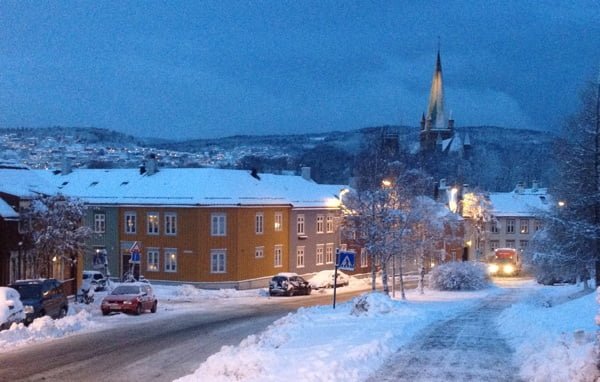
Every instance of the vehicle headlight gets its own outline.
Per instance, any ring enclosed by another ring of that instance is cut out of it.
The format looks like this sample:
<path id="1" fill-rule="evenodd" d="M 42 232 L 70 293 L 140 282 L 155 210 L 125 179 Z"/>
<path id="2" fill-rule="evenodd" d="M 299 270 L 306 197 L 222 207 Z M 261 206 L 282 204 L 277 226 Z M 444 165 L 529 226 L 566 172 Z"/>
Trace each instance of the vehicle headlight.
<path id="1" fill-rule="evenodd" d="M 497 264 L 490 264 L 488 267 L 488 272 L 491 273 L 497 273 L 499 269 L 499 268 Z"/>
<path id="2" fill-rule="evenodd" d="M 34 307 L 30 305 L 26 305 L 23 307 L 23 311 L 27 314 L 34 313 Z"/>
<path id="3" fill-rule="evenodd" d="M 132 301 L 124 301 L 123 304 L 128 305 L 132 304 L 134 302 Z"/>
<path id="4" fill-rule="evenodd" d="M 505 265 L 504 264 L 503 271 L 506 274 L 512 274 L 514 272 L 514 268 L 513 265 L 509 264 Z"/>

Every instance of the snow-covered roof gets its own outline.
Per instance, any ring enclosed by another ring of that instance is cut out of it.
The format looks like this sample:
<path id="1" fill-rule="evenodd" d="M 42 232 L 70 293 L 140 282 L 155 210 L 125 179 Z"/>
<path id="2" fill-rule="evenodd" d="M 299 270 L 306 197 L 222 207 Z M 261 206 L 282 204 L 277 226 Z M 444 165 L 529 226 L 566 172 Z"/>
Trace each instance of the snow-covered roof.
<path id="1" fill-rule="evenodd" d="M 0 197 L 0 217 L 1 217 L 5 219 L 14 219 L 19 217 L 19 214 L 7 203 L 2 199 Z"/>
<path id="2" fill-rule="evenodd" d="M 547 211 L 551 204 L 551 199 L 547 194 L 547 188 L 532 188 L 528 189 L 516 189 L 512 192 L 498 193 L 490 193 L 489 197 L 492 205 L 492 211 L 495 216 L 531 216 L 542 211 Z"/>
<path id="3" fill-rule="evenodd" d="M 51 183 L 47 182 L 44 178 L 39 176 L 37 171 L 31 170 L 25 167 L 18 168 L 14 167 L 8 168 L 0 167 L 0 192 L 24 198 L 30 198 L 38 194 L 52 194 L 56 192 L 55 188 Z"/>
<path id="4" fill-rule="evenodd" d="M 138 169 L 77 169 L 64 175 L 44 170 L 36 170 L 39 176 L 54 184 L 61 193 L 81 199 L 89 203 L 108 204 L 197 205 L 291 205 L 295 207 L 339 207 L 339 201 L 337 197 L 344 186 L 334 185 L 321 185 L 300 176 L 264 174 L 253 177 L 249 171 L 207 168 L 163 168 L 151 175 L 147 172 L 142 175 Z"/>

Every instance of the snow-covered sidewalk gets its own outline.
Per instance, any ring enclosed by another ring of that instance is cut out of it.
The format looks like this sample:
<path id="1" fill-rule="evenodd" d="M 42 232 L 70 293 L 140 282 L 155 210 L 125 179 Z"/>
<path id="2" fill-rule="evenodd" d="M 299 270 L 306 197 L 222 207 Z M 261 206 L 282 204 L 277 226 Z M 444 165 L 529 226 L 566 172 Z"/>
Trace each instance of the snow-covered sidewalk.
<path id="1" fill-rule="evenodd" d="M 518 281 L 476 292 L 439 292 L 428 290 L 422 296 L 416 291 L 408 291 L 408 301 L 393 300 L 380 293 L 371 293 L 364 296 L 359 304 L 355 301 L 342 304 L 334 310 L 329 307 L 304 308 L 277 321 L 263 333 L 248 337 L 239 346 L 225 347 L 202 364 L 194 374 L 181 378 L 177 382 L 202 381 L 277 381 L 293 379 L 309 382 L 365 381 L 381 367 L 387 359 L 404 346 L 410 344 L 416 334 L 428 326 L 457 317 L 475 307 L 484 298 L 488 299 L 504 294 L 506 288 L 527 288 L 524 300 L 517 301 L 494 319 L 489 315 L 490 323 L 515 351 L 515 370 L 510 374 L 527 381 L 594 381 L 598 374 L 596 369 L 591 367 L 598 358 L 593 348 L 596 329 L 594 318 L 597 308 L 594 292 L 557 306 L 547 304 L 549 300 L 569 300 L 565 297 L 575 294 L 581 287 L 572 285 L 548 287 L 540 286 L 531 281 Z M 557 348 L 564 356 L 560 358 L 545 358 L 537 354 L 551 355 Z M 561 369 L 560 374 L 538 373 L 544 369 Z M 582 334 L 573 336 L 574 331 Z"/>

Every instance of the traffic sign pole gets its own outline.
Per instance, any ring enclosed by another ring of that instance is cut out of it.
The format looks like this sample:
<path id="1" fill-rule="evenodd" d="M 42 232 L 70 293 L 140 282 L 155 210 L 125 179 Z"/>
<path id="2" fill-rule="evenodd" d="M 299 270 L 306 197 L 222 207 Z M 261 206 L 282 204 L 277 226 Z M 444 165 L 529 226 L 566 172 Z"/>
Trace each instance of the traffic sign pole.
<path id="1" fill-rule="evenodd" d="M 334 278 L 333 285 L 334 283 L 333 289 L 334 287 L 333 294 L 333 309 L 335 309 L 336 305 L 336 300 L 337 280 L 337 276 L 339 261 L 339 248 L 336 248 L 336 258 L 335 263 Z"/>

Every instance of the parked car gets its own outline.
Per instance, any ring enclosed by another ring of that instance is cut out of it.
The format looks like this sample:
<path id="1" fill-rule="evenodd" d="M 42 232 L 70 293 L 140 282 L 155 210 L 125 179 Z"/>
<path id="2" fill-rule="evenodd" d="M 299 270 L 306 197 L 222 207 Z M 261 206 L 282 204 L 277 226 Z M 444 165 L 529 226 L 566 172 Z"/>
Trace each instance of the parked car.
<path id="1" fill-rule="evenodd" d="M 91 270 L 84 270 L 83 273 L 81 290 L 89 290 L 92 286 L 94 291 L 103 291 L 106 287 L 107 279 L 102 272 Z"/>
<path id="2" fill-rule="evenodd" d="M 56 279 L 33 279 L 29 280 L 19 280 L 8 286 L 18 291 L 23 305 L 26 316 L 25 321 L 26 325 L 30 324 L 36 318 L 47 315 L 55 319 L 65 317 L 68 311 L 68 299 L 61 282 Z"/>
<path id="3" fill-rule="evenodd" d="M 130 313 L 138 315 L 149 309 L 154 314 L 157 310 L 157 306 L 158 302 L 152 287 L 149 283 L 137 282 L 119 284 L 111 293 L 104 297 L 101 303 L 101 310 L 103 315 L 107 315 L 112 312 L 121 312 Z"/>
<path id="4" fill-rule="evenodd" d="M 303 278 L 295 273 L 279 273 L 272 278 L 269 283 L 269 293 L 271 296 L 278 295 L 284 295 L 289 296 L 305 294 L 306 295 L 310 295 L 312 289 L 309 283 Z"/>
<path id="5" fill-rule="evenodd" d="M 324 270 L 317 273 L 308 280 L 310 284 L 312 289 L 331 288 L 334 286 L 335 270 Z M 349 285 L 350 279 L 348 275 L 338 270 L 337 274 L 337 278 L 336 287 Z"/>
<path id="6" fill-rule="evenodd" d="M 25 315 L 22 302 L 21 303 L 19 292 L 13 288 L 7 287 L 0 287 L 0 330 L 7 329 L 14 323 L 19 323 L 25 321 Z"/>

